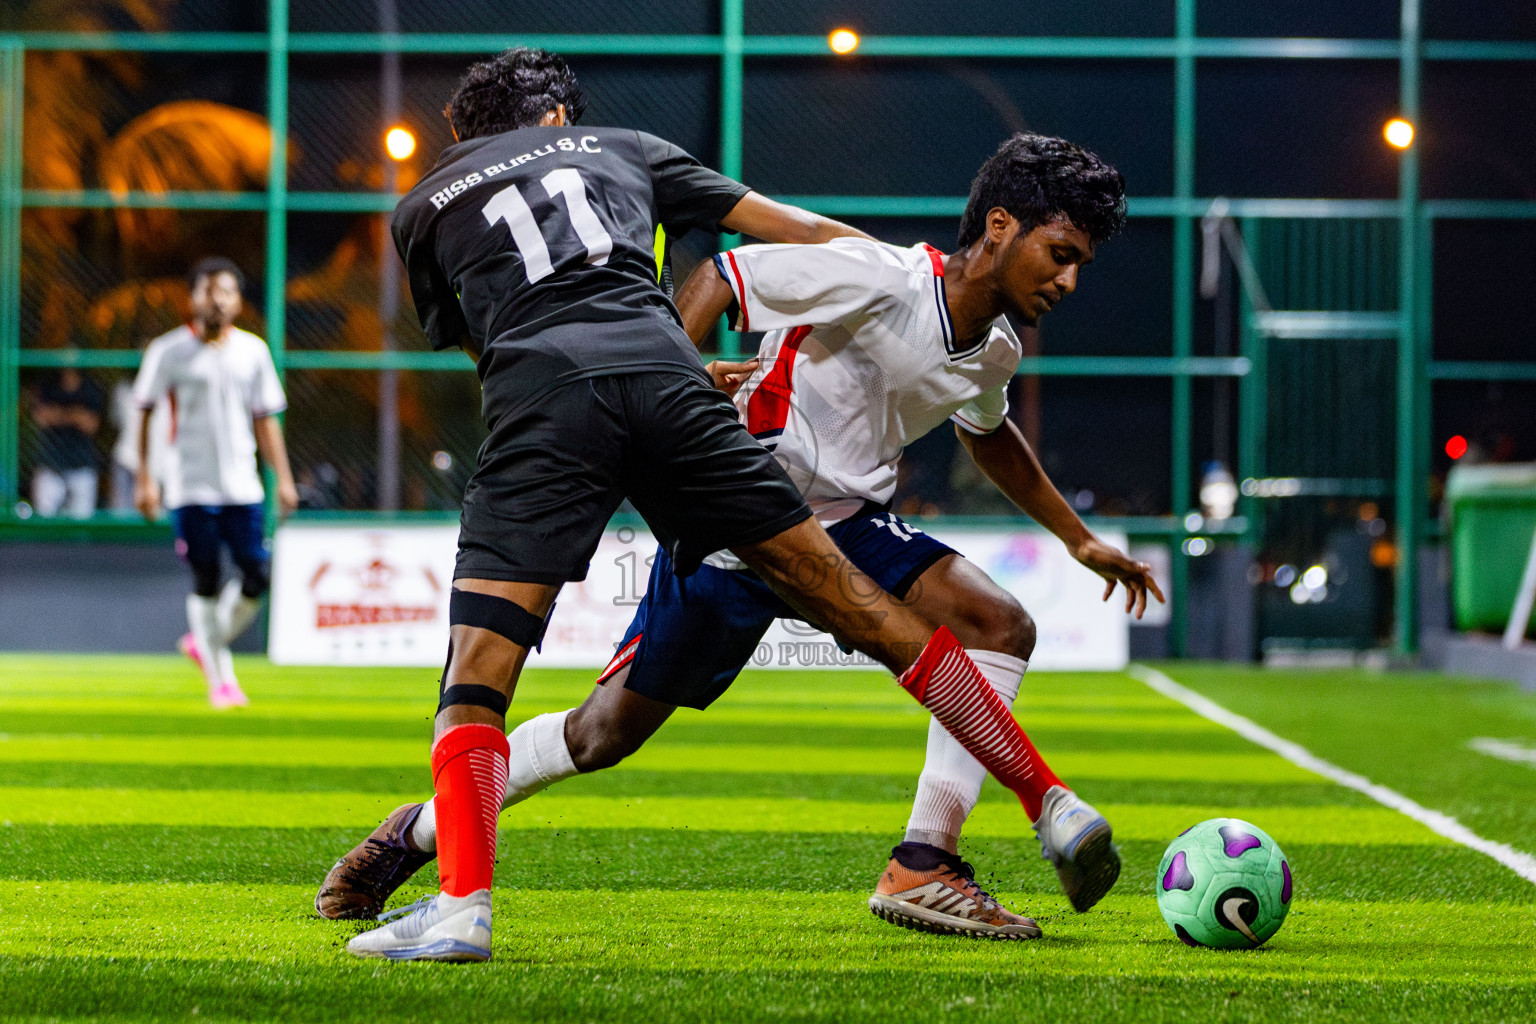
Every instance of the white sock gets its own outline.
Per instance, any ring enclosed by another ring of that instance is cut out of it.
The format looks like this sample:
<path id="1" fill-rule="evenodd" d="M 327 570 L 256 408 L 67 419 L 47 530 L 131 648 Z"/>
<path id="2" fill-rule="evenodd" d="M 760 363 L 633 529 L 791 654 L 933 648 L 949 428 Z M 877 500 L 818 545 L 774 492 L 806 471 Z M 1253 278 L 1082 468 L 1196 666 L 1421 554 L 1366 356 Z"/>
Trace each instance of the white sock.
<path id="1" fill-rule="evenodd" d="M 224 586 L 218 598 L 218 621 L 222 642 L 220 646 L 226 647 L 246 631 L 253 621 L 260 607 L 260 598 L 253 598 L 243 595 L 241 581 L 230 579 Z"/>
<path id="2" fill-rule="evenodd" d="M 201 654 L 210 690 L 221 683 L 221 670 L 217 655 L 219 634 L 217 600 L 213 597 L 203 597 L 194 593 L 187 596 L 186 608 L 189 630 Z"/>
<path id="3" fill-rule="evenodd" d="M 506 790 L 502 805 L 503 809 L 521 802 L 557 782 L 579 773 L 573 761 L 564 737 L 564 726 L 570 710 L 562 712 L 540 715 L 521 724 L 508 735 L 510 751 Z M 435 814 L 434 802 L 427 801 L 411 827 L 410 842 L 419 850 L 433 853 L 436 849 Z"/>
<path id="4" fill-rule="evenodd" d="M 214 656 L 216 660 L 221 682 L 226 685 L 238 687 L 238 680 L 234 670 L 232 652 L 228 646 L 221 646 Z"/>
<path id="5" fill-rule="evenodd" d="M 956 854 L 961 827 L 977 801 L 988 771 L 936 720 L 931 720 L 925 761 L 904 840 L 936 846 Z M 1028 662 L 999 652 L 967 650 L 969 656 L 1005 703 L 1011 707 L 1018 694 Z"/>

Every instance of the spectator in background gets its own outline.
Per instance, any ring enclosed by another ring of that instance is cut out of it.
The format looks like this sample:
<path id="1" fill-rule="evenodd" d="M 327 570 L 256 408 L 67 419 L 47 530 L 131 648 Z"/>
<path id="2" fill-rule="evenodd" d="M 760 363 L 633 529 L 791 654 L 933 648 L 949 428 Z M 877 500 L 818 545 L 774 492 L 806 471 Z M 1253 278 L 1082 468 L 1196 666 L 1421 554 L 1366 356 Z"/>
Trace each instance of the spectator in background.
<path id="1" fill-rule="evenodd" d="M 104 402 L 103 391 L 72 366 L 46 381 L 35 394 L 30 416 L 38 430 L 39 455 L 32 481 L 32 503 L 36 512 L 43 517 L 55 517 L 62 509 L 73 519 L 89 519 L 95 510 L 98 487 L 98 457 L 94 439 L 100 428 Z"/>

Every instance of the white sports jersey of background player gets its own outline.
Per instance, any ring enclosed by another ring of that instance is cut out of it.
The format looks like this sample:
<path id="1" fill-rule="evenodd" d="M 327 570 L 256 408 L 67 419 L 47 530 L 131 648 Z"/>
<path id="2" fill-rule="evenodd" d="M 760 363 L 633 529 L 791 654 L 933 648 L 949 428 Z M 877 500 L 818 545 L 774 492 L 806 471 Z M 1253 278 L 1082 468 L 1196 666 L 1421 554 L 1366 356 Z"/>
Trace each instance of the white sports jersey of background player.
<path id="1" fill-rule="evenodd" d="M 716 255 L 715 260 L 739 307 L 735 329 L 770 332 L 759 347 L 760 366 L 737 393 L 735 401 L 748 430 L 775 453 L 824 526 L 856 514 L 866 500 L 884 504 L 893 498 L 901 449 L 949 419 L 976 435 L 994 432 L 1004 421 L 1008 406 L 1005 390 L 1022 357 L 1022 346 L 1007 320 L 1000 316 L 980 339 L 956 339 L 945 298 L 943 254 L 927 245 L 902 248 L 866 239 L 845 238 L 814 246 L 752 245 Z"/>
<path id="2" fill-rule="evenodd" d="M 153 340 L 147 348 L 134 387 L 134 398 L 140 409 L 151 409 L 163 397 L 168 397 L 172 408 L 171 446 L 165 457 L 163 481 L 165 507 L 174 509 L 189 505 L 230 506 L 259 504 L 265 495 L 257 467 L 253 418 L 283 412 L 287 403 L 267 345 L 256 335 L 230 326 L 219 345 L 205 343 L 198 338 L 190 326 L 184 325 Z"/>

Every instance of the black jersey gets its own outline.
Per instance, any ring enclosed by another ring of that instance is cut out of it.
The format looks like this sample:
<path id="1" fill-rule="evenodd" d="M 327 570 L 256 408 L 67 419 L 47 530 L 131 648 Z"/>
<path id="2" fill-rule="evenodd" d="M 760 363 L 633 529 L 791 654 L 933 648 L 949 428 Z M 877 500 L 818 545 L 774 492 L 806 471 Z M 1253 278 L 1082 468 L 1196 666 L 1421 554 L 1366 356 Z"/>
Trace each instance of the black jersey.
<path id="1" fill-rule="evenodd" d="M 658 223 L 674 235 L 695 227 L 713 230 L 749 189 L 705 167 L 681 149 L 649 134 L 618 128 L 531 127 L 457 144 L 444 150 L 434 168 L 400 201 L 391 224 L 396 245 L 408 269 L 411 291 L 424 330 L 436 350 L 468 343 L 483 353 L 478 369 L 488 385 L 496 374 L 496 398 L 487 386 L 487 416 L 505 399 L 523 399 L 564 380 L 674 365 L 702 375 L 702 364 L 658 278 L 655 250 Z"/>

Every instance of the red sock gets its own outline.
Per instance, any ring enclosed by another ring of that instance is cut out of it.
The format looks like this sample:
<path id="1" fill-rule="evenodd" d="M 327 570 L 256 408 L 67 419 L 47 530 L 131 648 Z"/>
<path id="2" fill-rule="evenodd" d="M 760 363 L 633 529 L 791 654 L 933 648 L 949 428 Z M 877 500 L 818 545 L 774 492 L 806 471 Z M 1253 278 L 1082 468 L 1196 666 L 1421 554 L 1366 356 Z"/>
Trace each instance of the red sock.
<path id="1" fill-rule="evenodd" d="M 986 680 L 947 627 L 939 627 L 914 664 L 900 677 L 899 684 L 917 699 L 988 770 L 1019 797 L 1032 822 L 1041 814 L 1042 797 L 1052 786 L 1064 785 L 1048 766 L 991 685 Z"/>
<path id="2" fill-rule="evenodd" d="M 439 868 L 442 891 L 458 898 L 491 886 L 496 848 L 496 824 L 505 793 L 510 748 L 503 730 L 484 724 L 466 724 L 448 728 L 435 740 L 432 753 Z"/>

